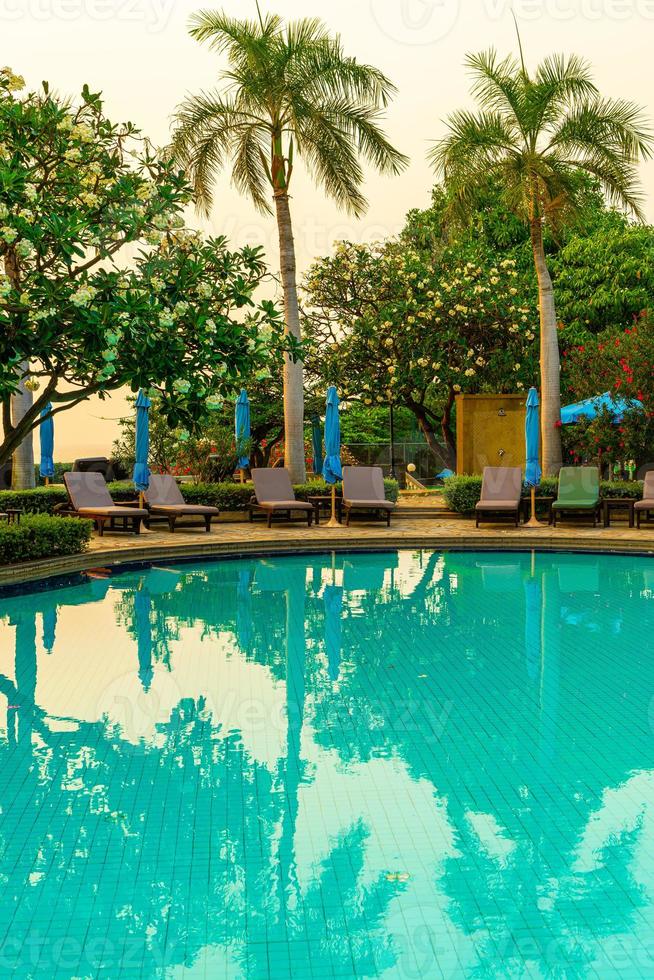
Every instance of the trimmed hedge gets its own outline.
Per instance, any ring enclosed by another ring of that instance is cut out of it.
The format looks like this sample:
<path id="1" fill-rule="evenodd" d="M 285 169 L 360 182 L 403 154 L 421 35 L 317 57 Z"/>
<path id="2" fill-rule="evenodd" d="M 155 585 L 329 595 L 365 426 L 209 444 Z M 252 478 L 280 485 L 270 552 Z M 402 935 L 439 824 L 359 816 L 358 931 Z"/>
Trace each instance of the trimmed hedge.
<path id="1" fill-rule="evenodd" d="M 91 536 L 93 524 L 88 520 L 69 519 L 39 514 L 24 517 L 19 524 L 0 522 L 0 565 L 75 554 L 85 551 Z"/>
<path id="2" fill-rule="evenodd" d="M 225 512 L 245 510 L 253 494 L 253 484 L 229 483 L 184 483 L 180 485 L 183 497 L 189 503 L 214 506 Z M 17 508 L 31 514 L 52 513 L 56 505 L 67 502 L 67 495 L 63 485 L 53 485 L 32 490 L 16 491 L 0 491 L 0 511 L 9 508 Z M 321 479 L 294 486 L 297 499 L 304 500 L 309 496 L 329 493 L 330 489 Z M 115 482 L 108 485 L 113 500 L 118 503 L 122 501 L 136 499 L 137 494 L 131 482 Z M 392 500 L 397 500 L 399 491 L 397 481 L 385 479 L 385 486 L 387 497 Z M 340 486 L 337 486 L 337 494 L 340 495 Z"/>
<path id="3" fill-rule="evenodd" d="M 67 495 L 64 487 L 59 485 L 52 485 L 48 487 L 41 487 L 31 490 L 14 491 L 12 490 L 0 491 L 0 512 L 10 509 L 19 509 L 31 514 L 51 514 L 55 506 L 60 503 L 66 503 Z"/>
<path id="4" fill-rule="evenodd" d="M 477 475 L 469 476 L 462 475 L 446 478 L 444 486 L 444 497 L 449 509 L 461 514 L 472 514 L 475 510 L 475 506 L 481 496 L 482 477 Z M 600 497 L 627 497 L 641 500 L 643 491 L 643 481 L 600 481 Z M 543 478 L 537 490 L 537 496 L 556 498 L 557 494 L 558 480 L 554 478 Z M 528 497 L 530 493 L 529 488 L 523 487 L 523 496 Z"/>

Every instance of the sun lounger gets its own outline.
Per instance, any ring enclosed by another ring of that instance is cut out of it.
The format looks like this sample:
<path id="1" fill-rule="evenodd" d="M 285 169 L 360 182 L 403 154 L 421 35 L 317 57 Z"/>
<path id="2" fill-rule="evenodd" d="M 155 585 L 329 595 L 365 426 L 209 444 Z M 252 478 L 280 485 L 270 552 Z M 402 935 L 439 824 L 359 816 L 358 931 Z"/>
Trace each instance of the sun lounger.
<path id="1" fill-rule="evenodd" d="M 476 506 L 476 527 L 479 527 L 480 521 L 490 517 L 506 517 L 514 521 L 516 527 L 519 523 L 519 519 L 522 488 L 522 470 L 518 467 L 484 467 L 483 474 L 481 497 Z"/>
<path id="2" fill-rule="evenodd" d="M 261 512 L 267 515 L 267 525 L 271 528 L 273 516 L 278 514 L 286 516 L 289 521 L 293 512 L 301 512 L 306 515 L 308 526 L 312 524 L 314 509 L 310 503 L 296 500 L 289 473 L 285 467 L 277 468 L 252 468 L 251 473 L 254 485 L 256 502 L 250 503 L 250 520 L 255 512 Z"/>
<path id="3" fill-rule="evenodd" d="M 116 505 L 111 497 L 103 474 L 95 472 L 69 472 L 64 474 L 64 480 L 70 503 L 70 512 L 76 516 L 94 520 L 100 536 L 104 534 L 104 526 L 108 521 L 111 529 L 116 529 L 114 522 L 119 520 L 123 525 L 122 530 L 130 530 L 136 534 L 140 533 L 141 523 L 148 515 L 148 511 L 126 504 Z"/>
<path id="4" fill-rule="evenodd" d="M 386 499 L 383 475 L 381 467 L 343 466 L 343 512 L 346 518 L 346 526 L 350 525 L 351 510 L 378 513 L 386 518 L 387 526 L 390 526 L 391 513 L 395 508 L 395 503 Z"/>
<path id="5" fill-rule="evenodd" d="M 552 523 L 556 526 L 557 517 L 563 514 L 581 516 L 592 516 L 594 527 L 597 522 L 600 504 L 599 493 L 599 470 L 595 467 L 563 467 L 559 472 L 558 494 L 557 498 L 552 504 Z"/>
<path id="6" fill-rule="evenodd" d="M 180 489 L 174 477 L 170 475 L 151 475 L 149 488 L 144 494 L 144 498 L 151 516 L 164 516 L 168 521 L 170 532 L 174 534 L 176 521 L 183 516 L 194 516 L 204 518 L 206 533 L 210 531 L 212 517 L 218 517 L 220 512 L 218 508 L 211 506 L 190 504 L 185 502 Z"/>
<path id="7" fill-rule="evenodd" d="M 642 515 L 645 514 L 646 522 L 649 518 L 650 512 L 654 512 L 654 471 L 648 471 L 645 475 L 642 500 L 637 501 L 634 505 L 634 510 L 636 517 L 637 527 L 640 528 Z"/>

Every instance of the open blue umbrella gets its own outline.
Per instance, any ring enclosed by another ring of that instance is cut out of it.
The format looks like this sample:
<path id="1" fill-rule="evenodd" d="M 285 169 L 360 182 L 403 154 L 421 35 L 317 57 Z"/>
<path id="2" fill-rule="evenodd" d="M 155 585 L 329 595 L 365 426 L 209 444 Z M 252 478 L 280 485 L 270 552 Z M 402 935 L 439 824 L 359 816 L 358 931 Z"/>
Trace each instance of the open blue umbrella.
<path id="1" fill-rule="evenodd" d="M 48 403 L 41 413 L 40 417 L 41 419 L 39 430 L 41 455 L 40 462 L 40 475 L 48 483 L 55 473 L 53 457 L 54 449 L 54 424 L 52 414 L 52 404 Z"/>
<path id="2" fill-rule="evenodd" d="M 237 446 L 244 441 L 249 439 L 251 431 L 250 404 L 245 388 L 241 390 L 235 406 L 235 433 Z M 238 467 L 241 471 L 241 476 L 243 480 L 244 475 L 243 471 L 249 466 L 250 461 L 248 455 L 241 455 L 238 460 Z"/>
<path id="3" fill-rule="evenodd" d="M 150 399 L 140 390 L 136 402 L 135 458 L 135 464 L 132 478 L 135 486 L 139 493 L 144 493 L 149 487 L 150 470 L 148 465 L 149 449 L 149 412 L 151 405 Z"/>
<path id="4" fill-rule="evenodd" d="M 311 421 L 312 429 L 313 466 L 314 475 L 319 475 L 322 473 L 323 465 L 322 437 L 321 423 L 318 416 L 314 416 Z"/>
<path id="5" fill-rule="evenodd" d="M 540 435 L 539 402 L 537 391 L 533 386 L 529 391 L 526 406 L 525 435 L 526 452 L 525 483 L 531 490 L 531 517 L 525 526 L 534 527 L 542 527 L 541 522 L 537 521 L 535 513 L 535 490 L 541 480 L 540 453 Z"/>
<path id="6" fill-rule="evenodd" d="M 331 527 L 339 526 L 336 516 L 335 491 L 335 483 L 342 479 L 342 472 L 340 456 L 340 431 L 339 400 L 336 388 L 330 385 L 327 393 L 324 437 L 325 441 L 325 457 L 322 470 L 322 474 L 325 482 L 332 485 L 332 511 L 330 520 L 326 526 Z"/>
<path id="7" fill-rule="evenodd" d="M 602 409 L 608 410 L 613 417 L 613 421 L 617 423 L 621 421 L 625 413 L 634 409 L 643 410 L 643 405 L 638 399 L 627 399 L 614 396 L 608 392 L 601 394 L 577 403 L 570 404 L 561 409 L 561 424 L 574 424 L 581 418 L 594 419 Z"/>

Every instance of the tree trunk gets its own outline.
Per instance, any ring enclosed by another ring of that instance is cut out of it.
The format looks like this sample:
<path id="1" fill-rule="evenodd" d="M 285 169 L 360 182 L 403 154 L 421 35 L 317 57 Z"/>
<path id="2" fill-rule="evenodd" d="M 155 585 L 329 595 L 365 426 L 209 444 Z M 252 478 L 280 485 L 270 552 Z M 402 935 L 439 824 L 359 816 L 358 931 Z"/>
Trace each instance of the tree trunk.
<path id="1" fill-rule="evenodd" d="M 14 451 L 12 459 L 12 488 L 16 490 L 35 488 L 35 477 L 33 443 L 33 430 L 30 430 L 24 437 L 18 446 Z M 11 399 L 12 413 L 12 423 L 14 428 L 20 423 L 32 406 L 33 402 L 33 394 L 25 386 L 24 377 L 19 384 L 18 389 Z"/>
<path id="2" fill-rule="evenodd" d="M 539 217 L 534 217 L 530 225 L 532 249 L 538 282 L 540 323 L 541 414 L 542 467 L 544 476 L 557 476 L 562 464 L 562 452 L 559 426 L 560 420 L 560 361 L 553 287 L 546 261 L 542 236 L 542 225 Z"/>
<path id="3" fill-rule="evenodd" d="M 456 443 L 450 427 L 453 398 L 447 403 L 440 421 L 440 425 L 443 436 L 443 442 L 439 441 L 432 423 L 424 407 L 419 403 L 409 400 L 406 405 L 415 415 L 419 427 L 424 436 L 428 446 L 433 455 L 448 467 L 454 470 L 456 465 Z"/>
<path id="4" fill-rule="evenodd" d="M 441 417 L 441 429 L 447 453 L 447 467 L 456 472 L 456 440 L 451 428 L 452 416 L 452 412 L 455 401 L 455 393 L 451 389 Z"/>
<path id="5" fill-rule="evenodd" d="M 284 388 L 284 412 L 285 464 L 289 471 L 293 483 L 304 483 L 306 478 L 304 439 L 304 380 L 303 363 L 299 360 L 295 362 L 285 353 L 283 374 Z M 288 195 L 285 191 L 277 191 L 274 197 L 276 208 L 279 238 L 280 268 L 284 299 L 285 321 L 285 332 L 300 340 L 301 334 L 297 293 L 295 252 Z"/>

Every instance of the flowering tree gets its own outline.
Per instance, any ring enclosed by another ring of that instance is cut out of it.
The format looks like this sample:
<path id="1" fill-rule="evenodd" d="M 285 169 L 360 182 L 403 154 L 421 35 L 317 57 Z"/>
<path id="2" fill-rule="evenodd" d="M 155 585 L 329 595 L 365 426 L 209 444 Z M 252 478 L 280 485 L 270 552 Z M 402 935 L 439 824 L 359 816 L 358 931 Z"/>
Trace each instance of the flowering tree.
<path id="1" fill-rule="evenodd" d="M 648 317 L 642 317 L 629 328 L 607 330 L 567 349 L 563 356 L 563 391 L 571 403 L 609 391 L 616 397 L 639 400 L 645 409 L 627 412 L 621 422 L 616 425 L 607 413 L 600 413 L 593 423 L 581 423 L 569 427 L 565 435 L 565 446 L 571 458 L 587 456 L 633 458 L 640 462 L 647 461 L 654 449 L 654 328 Z"/>
<path id="2" fill-rule="evenodd" d="M 155 390 L 168 423 L 192 429 L 248 376 L 265 372 L 281 325 L 274 305 L 265 301 L 254 304 L 253 293 L 267 272 L 259 249 L 228 250 L 224 238 L 206 240 L 185 228 L 181 212 L 191 197 L 190 187 L 172 163 L 161 160 L 132 124 L 115 125 L 104 114 L 101 98 L 85 87 L 76 106 L 52 94 L 48 88 L 19 97 L 24 82 L 5 68 L 0 74 L 0 399 L 3 424 L 0 463 L 6 461 L 38 424 L 40 411 L 51 402 L 54 415 L 95 394 L 102 395 L 124 386 Z M 34 393 L 12 417 L 11 398 L 28 390 Z"/>
<path id="3" fill-rule="evenodd" d="M 432 451 L 442 453 L 441 437 L 450 463 L 454 463 L 455 443 L 452 427 L 452 412 L 456 395 L 462 392 L 521 390 L 537 378 L 535 292 L 516 269 L 516 260 L 489 255 L 466 242 L 442 245 L 440 249 L 414 247 L 403 238 L 371 247 L 340 242 L 332 257 L 322 259 L 310 269 L 304 285 L 307 297 L 307 334 L 312 338 L 306 364 L 313 375 L 338 386 L 343 398 L 359 398 L 367 405 L 392 402 L 412 410 Z"/>

